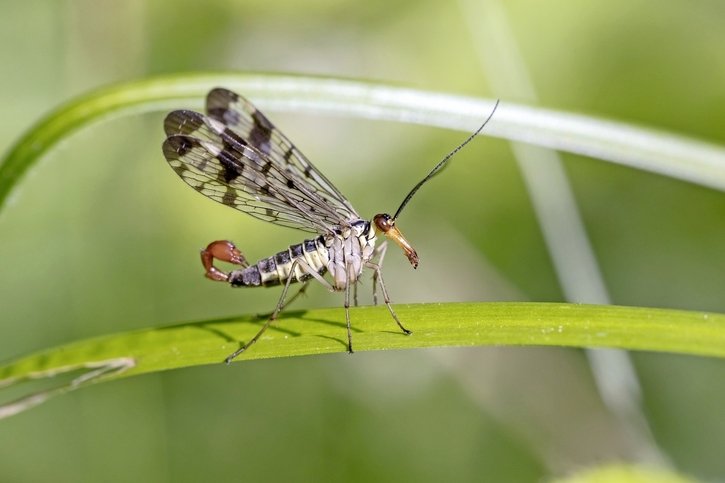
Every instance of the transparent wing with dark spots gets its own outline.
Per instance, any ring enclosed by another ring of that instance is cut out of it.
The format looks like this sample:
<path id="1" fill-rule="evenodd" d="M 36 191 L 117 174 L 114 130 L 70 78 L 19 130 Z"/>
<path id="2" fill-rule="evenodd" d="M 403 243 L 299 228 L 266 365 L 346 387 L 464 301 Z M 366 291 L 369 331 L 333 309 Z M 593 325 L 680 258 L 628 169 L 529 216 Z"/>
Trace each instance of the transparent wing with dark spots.
<path id="1" fill-rule="evenodd" d="M 239 132 L 219 120 L 191 111 L 182 110 L 169 113 L 164 124 L 167 135 L 163 148 L 167 161 L 185 182 L 209 198 L 266 221 L 307 231 L 323 233 L 345 226 L 359 217 L 346 200 L 344 205 L 337 201 L 340 192 L 330 193 L 322 190 L 316 182 L 278 159 L 279 154 L 282 148 L 274 134 L 276 130 L 268 124 L 271 136 L 261 135 L 259 130 L 243 130 Z M 260 148 L 270 152 L 262 152 Z"/>
<path id="2" fill-rule="evenodd" d="M 238 133 L 265 154 L 282 169 L 294 172 L 300 177 L 307 181 L 307 185 L 334 206 L 344 212 L 357 213 L 349 202 L 340 192 L 297 148 L 287 137 L 274 127 L 264 114 L 245 98 L 231 91 L 221 88 L 215 88 L 208 93 L 206 107 L 208 116 L 225 124 Z"/>

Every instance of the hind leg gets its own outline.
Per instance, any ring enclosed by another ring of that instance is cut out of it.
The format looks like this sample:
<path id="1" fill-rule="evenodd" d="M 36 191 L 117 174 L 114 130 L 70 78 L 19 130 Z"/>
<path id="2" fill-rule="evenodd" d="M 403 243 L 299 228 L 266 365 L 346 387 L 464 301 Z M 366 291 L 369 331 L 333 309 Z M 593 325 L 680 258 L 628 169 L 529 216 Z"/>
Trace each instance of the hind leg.
<path id="1" fill-rule="evenodd" d="M 280 310 L 284 310 L 296 300 L 300 296 L 305 294 L 307 289 L 309 285 L 310 280 L 306 280 L 308 281 L 302 282 L 302 285 L 298 291 L 284 303 Z M 267 318 L 271 316 L 271 313 L 266 313 L 264 314 L 260 314 L 256 317 L 260 318 Z"/>
<path id="2" fill-rule="evenodd" d="M 290 269 L 290 273 L 285 282 L 283 290 L 275 308 L 271 315 L 267 319 L 256 335 L 237 350 L 224 359 L 228 365 L 238 356 L 256 342 L 263 334 L 271 324 L 278 316 L 281 311 L 295 298 L 306 289 L 309 280 L 305 281 L 303 286 L 300 291 L 286 303 L 286 297 L 290 286 L 292 282 L 297 280 L 295 273 L 295 269 L 299 266 L 304 274 L 312 276 L 320 281 L 332 291 L 333 287 L 302 259 L 295 259 Z"/>

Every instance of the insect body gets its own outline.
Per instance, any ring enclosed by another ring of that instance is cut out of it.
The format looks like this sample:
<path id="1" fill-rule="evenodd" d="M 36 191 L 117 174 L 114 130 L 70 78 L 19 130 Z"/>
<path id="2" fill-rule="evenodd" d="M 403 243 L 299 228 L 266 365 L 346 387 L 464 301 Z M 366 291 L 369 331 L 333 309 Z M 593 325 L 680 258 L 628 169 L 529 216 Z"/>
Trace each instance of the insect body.
<path id="1" fill-rule="evenodd" d="M 361 218 L 349 202 L 260 111 L 244 98 L 226 89 L 215 88 L 207 96 L 206 115 L 187 110 L 173 111 L 163 121 L 167 137 L 163 145 L 163 152 L 171 167 L 188 184 L 209 198 L 263 220 L 317 234 L 317 236 L 250 265 L 233 243 L 224 240 L 212 242 L 200 254 L 208 278 L 240 287 L 283 285 L 283 291 L 274 311 L 255 336 L 226 358 L 227 364 L 257 341 L 284 307 L 290 284 L 302 282 L 301 294 L 313 278 L 332 291 L 344 291 L 349 352 L 353 352 L 349 309 L 351 287 L 356 284 L 365 268 L 373 270 L 373 295 L 376 303 L 378 282 L 388 311 L 404 334 L 411 334 L 401 323 L 391 305 L 383 280 L 380 264 L 373 262 L 383 258 L 386 248 L 386 240 L 376 248 L 377 235 L 381 233 L 399 245 L 415 269 L 419 263 L 418 255 L 395 225 L 397 217 L 415 192 L 442 168 L 451 156 L 478 134 L 488 120 L 463 143 L 450 153 L 422 180 L 413 188 L 394 215 L 378 214 L 370 221 Z M 239 269 L 227 273 L 214 266 L 215 259 L 239 265 Z M 322 277 L 329 272 L 332 284 Z"/>

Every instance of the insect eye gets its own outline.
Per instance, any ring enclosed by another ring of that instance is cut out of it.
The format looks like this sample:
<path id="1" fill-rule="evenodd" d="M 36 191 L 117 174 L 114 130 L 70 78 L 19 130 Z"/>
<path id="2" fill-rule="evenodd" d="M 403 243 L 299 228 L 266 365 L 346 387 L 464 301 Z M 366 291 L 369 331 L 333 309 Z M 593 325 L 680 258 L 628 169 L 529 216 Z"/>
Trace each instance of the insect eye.
<path id="1" fill-rule="evenodd" d="M 374 217 L 374 223 L 377 229 L 382 232 L 386 233 L 394 226 L 394 222 L 391 217 L 387 214 L 379 214 Z"/>

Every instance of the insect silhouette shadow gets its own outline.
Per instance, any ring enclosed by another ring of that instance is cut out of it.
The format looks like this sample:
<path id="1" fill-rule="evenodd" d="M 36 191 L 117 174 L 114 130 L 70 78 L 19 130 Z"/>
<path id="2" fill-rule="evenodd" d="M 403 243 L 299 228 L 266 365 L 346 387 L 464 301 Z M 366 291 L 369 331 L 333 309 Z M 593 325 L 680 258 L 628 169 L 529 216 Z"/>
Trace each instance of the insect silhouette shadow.
<path id="1" fill-rule="evenodd" d="M 187 327 L 199 329 L 210 333 L 221 338 L 228 343 L 232 343 L 236 342 L 243 346 L 245 342 L 236 337 L 231 335 L 226 331 L 220 325 L 240 323 L 251 324 L 255 326 L 263 324 L 268 319 L 270 314 L 259 314 L 245 320 L 239 317 L 227 317 L 201 322 L 190 322 L 171 325 L 158 329 L 163 330 L 175 329 Z M 292 337 L 298 337 L 304 335 L 304 332 L 292 330 L 284 327 L 284 323 L 285 319 L 296 319 L 305 322 L 314 322 L 331 326 L 339 327 L 343 335 L 347 325 L 344 321 L 307 317 L 308 310 L 288 310 L 278 316 L 274 323 L 269 326 L 268 330 L 280 332 Z M 327 335 L 315 334 L 312 332 L 307 335 L 333 340 L 340 343 L 343 347 L 347 348 L 347 339 L 333 337 Z M 351 330 L 356 333 L 363 333 L 362 329 L 351 327 Z"/>

